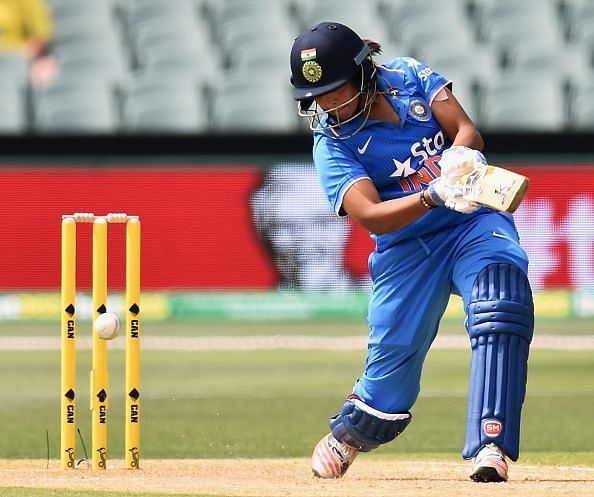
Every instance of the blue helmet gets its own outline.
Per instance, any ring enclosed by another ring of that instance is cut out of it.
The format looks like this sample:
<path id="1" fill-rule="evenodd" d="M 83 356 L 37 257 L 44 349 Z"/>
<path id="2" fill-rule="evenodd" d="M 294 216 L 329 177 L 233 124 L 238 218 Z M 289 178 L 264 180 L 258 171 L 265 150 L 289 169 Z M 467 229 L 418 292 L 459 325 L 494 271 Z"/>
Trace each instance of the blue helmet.
<path id="1" fill-rule="evenodd" d="M 370 49 L 354 31 L 345 25 L 335 22 L 322 22 L 305 30 L 295 39 L 291 52 L 291 82 L 294 87 L 294 99 L 300 101 L 306 100 L 311 101 L 315 97 L 336 89 L 353 79 L 362 69 L 362 64 L 370 55 Z"/>

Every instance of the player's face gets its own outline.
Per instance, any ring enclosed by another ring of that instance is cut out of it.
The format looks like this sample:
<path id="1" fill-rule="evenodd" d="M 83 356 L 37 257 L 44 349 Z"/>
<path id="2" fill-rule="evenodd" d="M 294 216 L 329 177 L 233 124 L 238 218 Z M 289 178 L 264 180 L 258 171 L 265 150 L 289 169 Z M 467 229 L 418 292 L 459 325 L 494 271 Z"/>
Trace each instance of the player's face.
<path id="1" fill-rule="evenodd" d="M 352 116 L 358 109 L 359 97 L 359 91 L 353 83 L 349 82 L 335 90 L 315 98 L 317 104 L 339 121 L 344 121 Z"/>

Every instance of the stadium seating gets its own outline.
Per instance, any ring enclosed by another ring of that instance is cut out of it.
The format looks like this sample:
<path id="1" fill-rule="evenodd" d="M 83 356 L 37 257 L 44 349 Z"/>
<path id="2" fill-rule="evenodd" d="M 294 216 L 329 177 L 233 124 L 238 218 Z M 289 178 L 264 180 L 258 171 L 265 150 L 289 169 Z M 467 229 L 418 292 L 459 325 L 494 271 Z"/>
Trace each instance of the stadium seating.
<path id="1" fill-rule="evenodd" d="M 116 84 L 108 78 L 102 78 L 93 73 L 74 70 L 72 73 L 64 72 L 48 87 L 31 90 L 33 123 L 34 130 L 41 133 L 82 133 L 103 134 L 117 132 L 120 128 L 120 111 L 116 99 Z"/>
<path id="2" fill-rule="evenodd" d="M 26 85 L 28 79 L 29 69 L 29 63 L 26 58 L 19 54 L 12 54 L 9 53 L 5 54 L 0 54 L 0 82 L 10 81 L 22 85 Z"/>
<path id="3" fill-rule="evenodd" d="M 27 116 L 23 92 L 23 88 L 19 82 L 8 79 L 0 79 L 0 134 L 19 134 L 25 132 L 27 128 Z"/>
<path id="4" fill-rule="evenodd" d="M 572 34 L 572 42 L 585 48 L 590 54 L 594 53 L 594 16 L 590 17 L 584 17 L 574 24 L 571 34 Z"/>
<path id="5" fill-rule="evenodd" d="M 524 72 L 517 71 L 512 74 L 491 83 L 484 88 L 483 93 L 481 112 L 481 121 L 487 129 L 506 131 L 548 131 L 557 132 L 563 130 L 567 125 L 567 109 L 565 103 L 563 83 L 553 75 L 545 80 L 530 79 L 531 71 Z"/>
<path id="6" fill-rule="evenodd" d="M 199 50 L 209 49 L 210 47 L 208 38 L 199 29 L 197 24 L 191 19 L 184 18 L 179 20 L 160 20 L 152 19 L 135 25 L 133 30 L 130 30 L 129 37 L 135 51 L 141 53 L 145 50 L 151 47 L 160 45 L 171 40 L 179 40 L 183 41 Z"/>
<path id="7" fill-rule="evenodd" d="M 113 19 L 113 10 L 111 4 L 105 1 L 96 1 L 94 2 L 86 0 L 75 1 L 69 0 L 53 0 L 51 3 L 53 19 L 57 32 L 69 25 L 78 24 L 82 21 L 87 22 L 93 21 L 94 25 L 108 26 Z M 92 25 L 89 25 L 89 29 L 92 29 Z"/>
<path id="8" fill-rule="evenodd" d="M 565 23 L 567 35 L 571 39 L 579 41 L 581 35 L 585 34 L 592 25 L 592 21 L 594 18 L 594 3 L 589 0 L 567 0 L 562 3 L 563 7 L 563 16 Z"/>
<path id="9" fill-rule="evenodd" d="M 288 54 L 294 38 L 302 29 L 324 19 L 349 24 L 364 37 L 381 43 L 384 52 L 375 59 L 381 63 L 402 55 L 414 56 L 453 80 L 455 94 L 482 130 L 516 129 L 529 130 L 592 129 L 591 83 L 594 79 L 594 2 L 588 0 L 371 0 L 113 0 L 49 0 L 55 24 L 54 48 L 60 71 L 57 83 L 47 90 L 28 88 L 28 63 L 23 58 L 0 54 L 0 99 L 4 114 L 0 118 L 0 133 L 72 131 L 79 132 L 180 132 L 184 133 L 304 131 L 306 125 L 297 119 L 290 91 Z M 85 118 L 77 105 L 95 114 Z"/>
<path id="10" fill-rule="evenodd" d="M 444 0 L 437 2 L 430 0 L 417 0 L 413 2 L 386 2 L 384 6 L 384 16 L 390 35 L 401 42 L 405 47 L 412 48 L 423 46 L 423 42 L 433 38 L 431 32 L 448 32 L 452 38 L 463 37 L 467 40 L 473 38 L 472 27 L 468 19 L 463 2 L 455 0 Z M 448 43 L 446 38 L 447 47 L 452 47 L 452 43 Z M 417 40 L 411 40 L 410 36 L 415 36 Z"/>
<path id="11" fill-rule="evenodd" d="M 327 0 L 323 1 L 297 3 L 297 14 L 300 21 L 299 24 L 302 29 L 322 21 L 332 20 L 346 24 L 359 33 L 362 38 L 381 40 L 386 38 L 385 31 L 382 23 L 378 22 L 379 14 L 375 2 L 361 2 L 357 0 Z"/>
<path id="12" fill-rule="evenodd" d="M 290 76 L 290 69 L 287 56 L 290 52 L 291 44 L 282 40 L 272 45 L 268 39 L 262 39 L 260 40 L 253 40 L 249 43 L 242 44 L 229 53 L 226 66 L 230 68 L 240 70 L 245 69 L 245 73 L 248 78 L 260 77 L 261 74 L 268 75 L 273 78 L 279 78 L 288 81 Z"/>
<path id="13" fill-rule="evenodd" d="M 544 47 L 533 45 L 526 45 L 512 49 L 509 53 L 508 65 L 504 71 L 509 72 L 517 69 L 533 72 L 533 78 L 547 78 L 552 74 L 560 77 L 568 85 L 588 80 L 592 78 L 591 55 L 582 45 L 565 44 L 551 47 Z"/>
<path id="14" fill-rule="evenodd" d="M 572 92 L 571 118 L 570 121 L 571 128 L 575 130 L 586 130 L 590 131 L 594 130 L 594 80 L 591 80 L 580 85 L 576 85 Z"/>
<path id="15" fill-rule="evenodd" d="M 236 132 L 243 130 L 250 133 L 259 132 L 295 132 L 298 127 L 298 119 L 290 88 L 288 79 L 265 78 L 257 79 L 251 78 L 243 71 L 239 70 L 228 73 L 211 92 L 212 101 L 211 116 L 213 127 L 217 132 L 231 131 Z"/>
<path id="16" fill-rule="evenodd" d="M 200 133 L 207 130 L 206 115 L 199 105 L 198 97 L 189 93 L 179 93 L 165 92 L 159 95 L 130 96 L 126 102 L 125 111 L 125 119 L 126 129 L 131 132 L 174 133 Z"/>
<path id="17" fill-rule="evenodd" d="M 499 54 L 490 47 L 461 45 L 459 49 L 455 51 L 449 50 L 443 50 L 443 46 L 436 42 L 431 42 L 424 45 L 421 49 L 416 51 L 415 57 L 427 64 L 433 69 L 443 74 L 454 82 L 461 77 L 465 79 L 469 79 L 477 84 L 484 84 L 498 78 L 498 74 L 501 69 L 498 60 Z"/>
<path id="18" fill-rule="evenodd" d="M 268 2 L 260 0 L 228 0 L 224 1 L 219 1 L 205 2 L 204 6 L 204 10 L 208 17 L 214 32 L 218 34 L 225 32 L 223 28 L 225 23 L 240 20 L 244 21 L 247 23 L 255 22 L 258 24 L 275 24 L 288 22 L 292 23 L 290 7 L 288 3 L 283 1 L 278 1 Z"/>
<path id="19" fill-rule="evenodd" d="M 459 51 L 461 47 L 472 47 L 476 45 L 472 32 L 467 26 L 461 25 L 459 29 L 453 30 L 447 25 L 417 25 L 415 21 L 410 20 L 400 24 L 400 31 L 399 42 L 404 48 L 404 53 L 419 58 L 419 53 L 424 51 L 429 55 L 429 49 L 424 47 L 427 45 L 433 48 L 432 54 L 438 55 L 448 53 L 455 53 Z"/>
<path id="20" fill-rule="evenodd" d="M 62 0 L 53 7 L 54 22 L 54 43 L 57 50 L 66 45 L 75 46 L 82 41 L 101 39 L 107 45 L 112 45 L 121 50 L 124 48 L 120 41 L 120 33 L 114 12 L 105 1 L 90 2 L 89 0 L 79 0 L 67 2 Z"/>
<path id="21" fill-rule="evenodd" d="M 562 21 L 558 13 L 556 2 L 549 0 L 528 0 L 521 2 L 516 2 L 512 0 L 483 0 L 477 10 L 476 21 L 477 37 L 502 53 L 504 64 L 512 51 L 528 47 L 535 46 L 545 49 L 561 46 L 564 42 L 564 29 Z"/>
<path id="22" fill-rule="evenodd" d="M 121 81 L 128 76 L 128 62 L 124 59 L 121 51 L 118 51 L 108 45 L 100 43 L 88 42 L 61 48 L 57 53 L 57 57 L 61 72 L 72 74 L 72 73 L 78 73 L 83 76 L 87 74 L 89 78 L 99 78 L 110 79 L 114 81 Z"/>
<path id="23" fill-rule="evenodd" d="M 159 20 L 180 21 L 187 19 L 195 19 L 197 15 L 197 8 L 194 0 L 170 0 L 166 1 L 158 0 L 131 0 L 126 11 L 127 19 L 125 20 L 129 29 L 134 29 L 134 27 L 144 22 L 157 19 Z"/>
<path id="24" fill-rule="evenodd" d="M 278 66 L 278 69 L 288 67 L 288 57 L 293 39 L 287 36 L 287 33 L 292 32 L 294 28 L 287 22 L 269 23 L 258 20 L 247 24 L 241 19 L 233 19 L 224 22 L 224 30 L 218 33 L 218 43 L 222 50 L 225 58 L 225 66 L 230 68 L 242 63 L 241 56 L 246 54 L 249 58 L 251 54 L 264 59 L 270 52 L 273 56 L 284 50 L 284 66 Z M 252 69 L 256 70 L 260 66 L 255 65 Z M 272 44 L 271 40 L 276 40 Z"/>
<path id="25" fill-rule="evenodd" d="M 128 131 L 134 133 L 153 132 L 176 133 L 200 133 L 208 130 L 208 110 L 204 103 L 202 90 L 196 82 L 189 79 L 177 78 L 171 78 L 168 74 L 157 71 L 148 71 L 134 75 L 128 87 L 124 91 L 123 99 L 124 103 L 123 124 Z"/>
<path id="26" fill-rule="evenodd" d="M 76 93 L 72 92 L 65 96 L 40 101 L 36 125 L 37 132 L 48 134 L 53 133 L 78 134 L 106 134 L 113 133 L 119 130 L 119 120 L 113 108 L 113 104 L 108 94 L 81 91 Z"/>

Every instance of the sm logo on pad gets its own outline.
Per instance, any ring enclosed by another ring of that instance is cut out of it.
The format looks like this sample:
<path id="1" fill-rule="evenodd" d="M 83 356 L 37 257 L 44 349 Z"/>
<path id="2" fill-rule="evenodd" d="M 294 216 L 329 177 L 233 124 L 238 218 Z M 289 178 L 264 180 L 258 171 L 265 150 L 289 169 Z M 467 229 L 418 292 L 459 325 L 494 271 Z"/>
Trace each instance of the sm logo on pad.
<path id="1" fill-rule="evenodd" d="M 502 423 L 497 420 L 484 420 L 483 423 L 483 432 L 487 437 L 494 438 L 500 435 L 502 431 L 503 427 Z"/>

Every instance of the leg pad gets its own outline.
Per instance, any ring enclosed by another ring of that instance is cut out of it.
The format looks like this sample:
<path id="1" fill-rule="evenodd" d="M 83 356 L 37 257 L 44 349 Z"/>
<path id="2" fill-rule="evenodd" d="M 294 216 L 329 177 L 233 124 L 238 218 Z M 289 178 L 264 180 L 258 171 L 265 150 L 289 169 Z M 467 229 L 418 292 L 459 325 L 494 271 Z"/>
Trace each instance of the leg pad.
<path id="1" fill-rule="evenodd" d="M 494 442 L 514 461 L 518 459 L 521 410 L 525 395 L 529 346 L 533 335 L 534 317 L 532 295 L 526 275 L 518 267 L 508 264 L 490 264 L 478 274 L 472 293 L 468 309 L 467 326 L 472 348 L 472 359 L 467 421 L 466 443 L 462 456 L 467 459 L 476 456 L 481 447 Z"/>
<path id="2" fill-rule="evenodd" d="M 390 442 L 402 432 L 410 422 L 412 418 L 410 412 L 394 414 L 383 413 L 368 406 L 358 399 L 349 398 L 345 403 L 340 412 L 330 420 L 330 427 L 335 438 L 340 441 L 363 452 L 368 452 L 382 444 Z"/>

